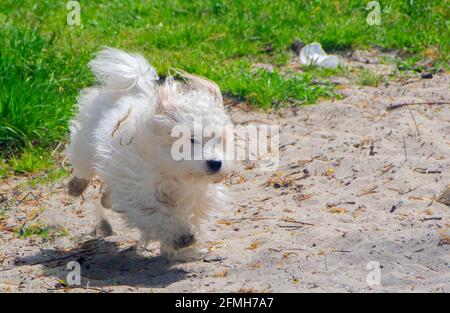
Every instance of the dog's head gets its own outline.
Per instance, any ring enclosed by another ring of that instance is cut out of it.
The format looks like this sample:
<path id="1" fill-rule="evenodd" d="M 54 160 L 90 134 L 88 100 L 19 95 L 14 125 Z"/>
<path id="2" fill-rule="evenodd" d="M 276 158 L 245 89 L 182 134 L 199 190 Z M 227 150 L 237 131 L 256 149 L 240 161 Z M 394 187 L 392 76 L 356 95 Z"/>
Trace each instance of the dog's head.
<path id="1" fill-rule="evenodd" d="M 152 131 L 154 135 L 158 158 L 158 166 L 167 173 L 180 177 L 194 178 L 210 182 L 220 181 L 230 171 L 232 161 L 225 157 L 226 137 L 231 135 L 227 128 L 232 125 L 229 118 L 225 113 L 220 89 L 215 83 L 204 78 L 182 73 L 183 82 L 179 82 L 170 77 L 158 88 L 157 99 L 152 119 Z"/>

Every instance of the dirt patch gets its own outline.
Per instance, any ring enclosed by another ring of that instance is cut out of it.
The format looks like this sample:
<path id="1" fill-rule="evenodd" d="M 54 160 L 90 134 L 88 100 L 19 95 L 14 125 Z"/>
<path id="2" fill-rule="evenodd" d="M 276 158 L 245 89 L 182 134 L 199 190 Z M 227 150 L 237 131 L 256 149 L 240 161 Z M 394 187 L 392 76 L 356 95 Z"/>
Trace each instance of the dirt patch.
<path id="1" fill-rule="evenodd" d="M 433 78 L 404 84 L 400 82 L 385 84 L 379 88 L 350 86 L 340 90 L 346 97 L 338 101 L 325 101 L 313 106 L 279 110 L 269 114 L 239 109 L 239 105 L 228 106 L 232 119 L 238 123 L 259 120 L 280 125 L 281 133 L 280 163 L 277 173 L 259 171 L 249 163 L 237 165 L 235 178 L 228 183 L 232 200 L 229 207 L 215 214 L 209 225 L 209 236 L 206 245 L 211 252 L 204 261 L 185 263 L 168 263 L 160 258 L 157 243 L 145 249 L 136 249 L 137 233 L 124 227 L 118 214 L 109 214 L 116 235 L 103 239 L 93 239 L 90 234 L 94 228 L 95 205 L 99 205 L 100 181 L 89 188 L 83 200 L 70 198 L 65 193 L 66 180 L 51 185 L 17 190 L 15 181 L 2 183 L 0 201 L 5 210 L 0 214 L 0 291 L 75 291 L 79 292 L 154 291 L 206 292 L 252 290 L 257 291 L 292 292 L 303 291 L 314 292 L 409 291 L 450 292 L 449 251 L 449 207 L 434 200 L 449 183 L 450 156 L 450 105 L 414 105 L 387 111 L 386 107 L 393 103 L 440 101 L 450 101 L 449 74 L 436 74 Z M 81 264 L 82 287 L 70 288 L 66 287 L 67 263 L 73 259 Z M 379 266 L 381 286 L 367 284 L 374 267 Z M 44 231 L 26 236 L 24 231 L 38 221 Z"/>

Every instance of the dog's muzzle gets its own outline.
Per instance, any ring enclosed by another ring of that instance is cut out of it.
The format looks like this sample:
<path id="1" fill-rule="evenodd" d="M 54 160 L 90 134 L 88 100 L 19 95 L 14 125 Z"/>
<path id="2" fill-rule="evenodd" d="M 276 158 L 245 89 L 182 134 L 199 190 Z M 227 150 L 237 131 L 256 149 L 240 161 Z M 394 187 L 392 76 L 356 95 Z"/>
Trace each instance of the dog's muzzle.
<path id="1" fill-rule="evenodd" d="M 207 167 L 210 173 L 213 174 L 217 173 L 221 169 L 222 165 L 222 161 L 218 160 L 208 160 L 207 162 L 206 160 Z"/>

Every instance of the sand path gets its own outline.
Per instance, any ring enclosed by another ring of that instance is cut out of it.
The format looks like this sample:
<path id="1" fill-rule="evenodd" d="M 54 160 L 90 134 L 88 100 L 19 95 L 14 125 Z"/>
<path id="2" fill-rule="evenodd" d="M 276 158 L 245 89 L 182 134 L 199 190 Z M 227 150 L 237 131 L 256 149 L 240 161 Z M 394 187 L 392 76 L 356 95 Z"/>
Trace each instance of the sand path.
<path id="1" fill-rule="evenodd" d="M 390 103 L 438 101 L 450 101 L 450 75 L 438 74 L 432 79 L 395 82 L 377 88 L 346 85 L 339 89 L 346 97 L 296 109 L 283 109 L 271 114 L 248 111 L 238 105 L 228 106 L 232 119 L 239 124 L 253 119 L 280 125 L 281 133 L 280 163 L 277 173 L 259 171 L 250 163 L 238 165 L 235 175 L 228 182 L 231 198 L 230 207 L 215 214 L 209 225 L 209 256 L 203 261 L 184 263 L 168 263 L 160 258 L 157 243 L 137 252 L 133 247 L 138 237 L 136 232 L 125 228 L 117 214 L 108 214 L 117 235 L 102 239 L 93 239 L 89 234 L 93 230 L 100 183 L 90 187 L 83 200 L 69 198 L 65 192 L 66 179 L 48 186 L 16 188 L 18 181 L 11 180 L 2 184 L 0 200 L 8 210 L 0 224 L 0 291 L 41 291 L 114 292 L 118 291 L 165 292 L 271 291 L 278 292 L 363 292 L 367 291 L 450 292 L 450 208 L 436 201 L 436 197 L 450 182 L 450 105 L 417 105 L 386 111 Z M 64 234 L 47 241 L 39 237 L 19 238 L 14 232 L 14 227 L 39 221 Z M 67 272 L 67 262 L 75 260 L 81 264 L 82 287 L 64 288 Z M 378 265 L 381 285 L 376 285 Z"/>

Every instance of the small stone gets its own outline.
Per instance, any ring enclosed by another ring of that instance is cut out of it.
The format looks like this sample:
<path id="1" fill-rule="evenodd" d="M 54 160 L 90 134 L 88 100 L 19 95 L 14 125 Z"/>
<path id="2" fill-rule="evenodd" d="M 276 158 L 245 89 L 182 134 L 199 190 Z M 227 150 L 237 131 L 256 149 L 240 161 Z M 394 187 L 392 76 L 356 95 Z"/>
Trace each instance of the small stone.
<path id="1" fill-rule="evenodd" d="M 208 263 L 211 262 L 220 262 L 226 259 L 224 257 L 216 256 L 208 256 L 204 258 L 203 261 Z"/>
<path id="2" fill-rule="evenodd" d="M 448 185 L 441 194 L 436 201 L 447 205 L 450 206 L 450 185 Z"/>
<path id="3" fill-rule="evenodd" d="M 298 39 L 296 39 L 291 45 L 291 50 L 293 50 L 297 55 L 300 54 L 301 49 L 305 46 L 305 43 L 302 41 Z"/>
<path id="4" fill-rule="evenodd" d="M 421 74 L 421 78 L 424 79 L 429 79 L 433 78 L 433 74 L 429 72 Z"/>

